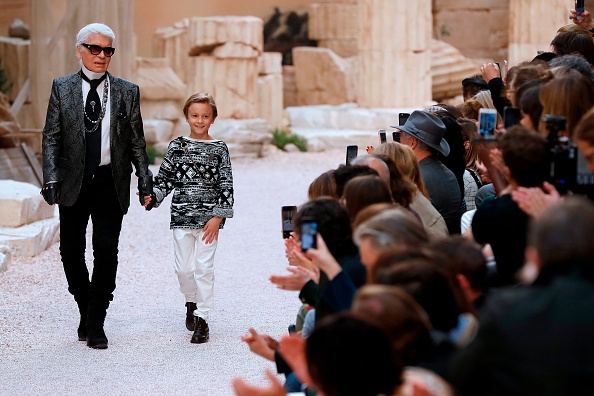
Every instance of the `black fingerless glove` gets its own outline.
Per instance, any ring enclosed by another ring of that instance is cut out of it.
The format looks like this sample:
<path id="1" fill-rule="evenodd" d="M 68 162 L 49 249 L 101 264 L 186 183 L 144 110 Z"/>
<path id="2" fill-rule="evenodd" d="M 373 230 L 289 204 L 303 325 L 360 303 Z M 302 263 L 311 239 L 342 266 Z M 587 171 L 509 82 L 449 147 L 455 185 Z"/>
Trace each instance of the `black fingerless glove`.
<path id="1" fill-rule="evenodd" d="M 154 207 L 153 201 L 156 202 L 156 198 L 153 200 L 152 196 L 155 196 L 153 189 L 153 180 L 151 174 L 138 178 L 139 201 L 141 205 L 144 205 L 144 196 L 151 196 L 151 203 L 149 206 L 152 204 L 151 209 L 153 205 Z"/>
<path id="2" fill-rule="evenodd" d="M 59 199 L 60 195 L 60 186 L 58 182 L 52 182 L 48 183 L 45 183 L 43 187 L 40 192 L 44 199 L 49 205 L 53 205 L 57 203 Z"/>

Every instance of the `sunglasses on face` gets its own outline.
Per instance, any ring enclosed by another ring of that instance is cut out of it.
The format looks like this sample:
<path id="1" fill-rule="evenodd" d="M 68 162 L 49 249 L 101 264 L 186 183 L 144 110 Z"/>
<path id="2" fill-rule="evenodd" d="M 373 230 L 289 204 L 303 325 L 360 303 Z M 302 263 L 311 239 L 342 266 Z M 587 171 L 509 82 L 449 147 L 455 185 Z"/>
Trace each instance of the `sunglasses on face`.
<path id="1" fill-rule="evenodd" d="M 99 55 L 103 50 L 103 52 L 106 57 L 110 57 L 114 54 L 115 50 L 115 48 L 111 47 L 103 47 L 96 45 L 95 45 L 83 43 L 81 45 L 88 49 L 92 55 Z"/>

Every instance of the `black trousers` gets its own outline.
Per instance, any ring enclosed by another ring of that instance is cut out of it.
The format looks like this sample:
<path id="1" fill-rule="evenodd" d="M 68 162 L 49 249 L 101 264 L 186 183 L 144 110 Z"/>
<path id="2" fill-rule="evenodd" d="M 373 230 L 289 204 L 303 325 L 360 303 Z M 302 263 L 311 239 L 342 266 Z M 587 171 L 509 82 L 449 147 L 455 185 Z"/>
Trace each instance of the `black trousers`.
<path id="1" fill-rule="evenodd" d="M 80 194 L 74 205 L 70 207 L 59 205 L 60 219 L 60 252 L 69 290 L 79 305 L 98 305 L 105 309 L 113 298 L 118 262 L 118 245 L 123 217 L 123 213 L 117 195 L 110 165 L 98 167 L 93 173 L 84 177 Z M 86 235 L 89 216 L 93 224 L 92 239 L 94 261 L 91 279 L 85 261 Z"/>

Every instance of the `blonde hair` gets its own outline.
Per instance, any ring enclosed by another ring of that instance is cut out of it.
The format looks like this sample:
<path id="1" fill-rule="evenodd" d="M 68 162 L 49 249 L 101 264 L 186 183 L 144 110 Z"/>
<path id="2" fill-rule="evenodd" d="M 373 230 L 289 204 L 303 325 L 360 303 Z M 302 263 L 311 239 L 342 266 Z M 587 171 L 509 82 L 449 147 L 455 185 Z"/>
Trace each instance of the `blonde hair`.
<path id="1" fill-rule="evenodd" d="M 205 103 L 211 106 L 213 114 L 213 118 L 216 118 L 218 114 L 217 107 L 213 97 L 207 92 L 198 92 L 188 98 L 183 108 L 184 117 L 188 118 L 188 110 L 191 105 L 195 103 Z"/>
<path id="2" fill-rule="evenodd" d="M 482 91 L 478 93 L 473 97 L 473 98 L 481 104 L 483 108 L 493 109 L 497 110 L 493 102 L 490 91 Z M 498 111 L 497 114 L 497 125 L 502 124 L 503 124 L 503 120 Z"/>
<path id="3" fill-rule="evenodd" d="M 418 161 L 414 152 L 410 147 L 396 142 L 387 142 L 389 143 L 382 144 L 374 149 L 373 154 L 382 154 L 387 156 L 394 161 L 404 177 L 408 178 L 416 185 L 418 189 L 425 197 L 429 199 L 429 194 L 425 186 L 421 176 Z"/>

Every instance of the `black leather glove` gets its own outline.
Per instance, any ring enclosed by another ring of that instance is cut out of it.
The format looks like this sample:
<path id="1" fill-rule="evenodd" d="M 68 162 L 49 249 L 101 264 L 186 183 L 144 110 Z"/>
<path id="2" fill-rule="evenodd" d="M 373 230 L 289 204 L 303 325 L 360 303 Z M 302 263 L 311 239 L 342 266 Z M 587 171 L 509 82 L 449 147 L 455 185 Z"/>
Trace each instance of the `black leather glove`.
<path id="1" fill-rule="evenodd" d="M 151 203 L 148 205 L 152 208 L 154 205 L 152 201 L 156 202 L 156 198 L 153 200 L 153 198 L 155 195 L 153 191 L 153 182 L 152 175 L 149 174 L 138 179 L 139 200 L 140 204 L 144 206 L 144 200 L 145 196 L 151 196 Z M 151 210 L 148 207 L 147 210 Z"/>
<path id="2" fill-rule="evenodd" d="M 49 205 L 53 205 L 57 203 L 59 199 L 60 195 L 60 186 L 58 182 L 49 182 L 44 184 L 44 185 L 40 192 L 44 199 Z"/>

